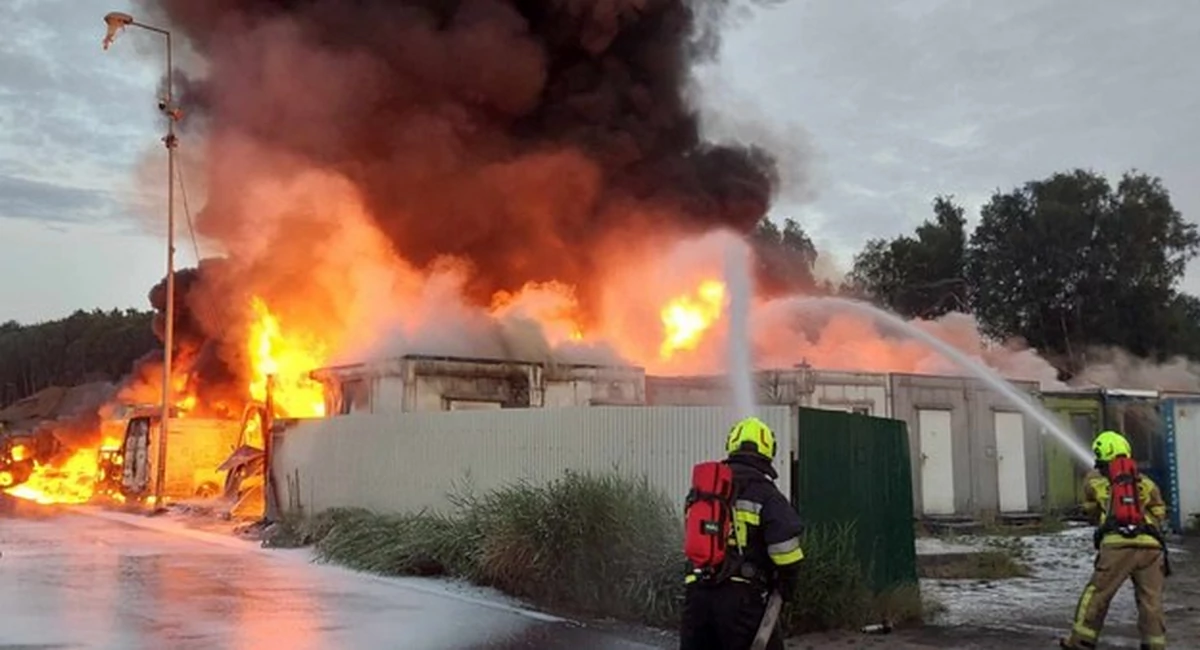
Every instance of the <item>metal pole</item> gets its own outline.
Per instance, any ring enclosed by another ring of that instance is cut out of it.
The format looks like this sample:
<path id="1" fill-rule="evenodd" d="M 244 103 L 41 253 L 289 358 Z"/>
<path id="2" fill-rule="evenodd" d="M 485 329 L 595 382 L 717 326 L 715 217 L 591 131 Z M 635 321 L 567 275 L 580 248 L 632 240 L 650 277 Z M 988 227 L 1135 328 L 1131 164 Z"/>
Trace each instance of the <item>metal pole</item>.
<path id="1" fill-rule="evenodd" d="M 168 192 L 166 318 L 164 337 L 164 347 L 162 409 L 159 443 L 156 464 L 155 511 L 163 508 L 163 492 L 166 475 L 167 451 L 172 401 L 172 369 L 175 310 L 174 279 L 174 216 L 175 152 L 176 144 L 173 96 L 173 63 L 171 33 L 162 31 L 166 38 L 167 79 L 165 103 L 162 109 L 168 120 L 168 133 L 164 140 L 168 153 Z"/>
<path id="2" fill-rule="evenodd" d="M 263 489 L 264 503 L 263 522 L 268 523 L 279 520 L 279 508 L 277 491 L 273 477 L 274 451 L 274 433 L 275 417 L 274 393 L 276 382 L 276 375 L 272 373 L 267 375 L 267 387 L 263 418 L 264 452 L 264 478 Z"/>
<path id="3" fill-rule="evenodd" d="M 136 22 L 132 15 L 122 12 L 109 12 L 103 19 L 109 29 L 102 44 L 106 51 L 118 32 L 126 27 L 133 26 L 162 35 L 166 40 L 166 83 L 165 96 L 158 107 L 168 121 L 167 135 L 162 139 L 168 151 L 168 178 L 166 308 L 164 334 L 162 404 L 157 457 L 155 464 L 154 511 L 163 510 L 163 493 L 166 475 L 167 450 L 173 397 L 171 384 L 174 346 L 175 299 L 174 254 L 174 216 L 175 152 L 177 141 L 175 130 L 175 122 L 179 115 L 174 106 L 173 87 L 173 53 L 171 33 L 167 30 Z"/>

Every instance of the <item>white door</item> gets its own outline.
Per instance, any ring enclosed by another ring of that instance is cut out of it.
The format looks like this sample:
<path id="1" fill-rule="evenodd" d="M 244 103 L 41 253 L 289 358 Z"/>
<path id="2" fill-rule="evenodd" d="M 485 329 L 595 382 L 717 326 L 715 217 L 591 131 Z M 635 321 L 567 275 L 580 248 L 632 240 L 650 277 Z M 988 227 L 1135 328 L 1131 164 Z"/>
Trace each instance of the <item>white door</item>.
<path id="1" fill-rule="evenodd" d="M 920 478 L 922 489 L 922 513 L 928 515 L 951 515 L 955 513 L 954 500 L 953 444 L 952 442 L 951 411 L 943 409 L 917 409 L 920 446 Z"/>
<path id="2" fill-rule="evenodd" d="M 1200 515 L 1200 404 L 1176 402 L 1174 406 L 1176 435 L 1176 473 L 1179 489 L 1177 506 L 1182 525 L 1186 528 L 1200 521 L 1196 516 Z M 1163 490 L 1170 490 L 1170 486 L 1159 486 Z"/>
<path id="3" fill-rule="evenodd" d="M 1026 467 L 1024 417 L 1019 412 L 993 412 L 998 474 L 999 506 L 1001 512 L 1022 513 L 1029 511 Z"/>

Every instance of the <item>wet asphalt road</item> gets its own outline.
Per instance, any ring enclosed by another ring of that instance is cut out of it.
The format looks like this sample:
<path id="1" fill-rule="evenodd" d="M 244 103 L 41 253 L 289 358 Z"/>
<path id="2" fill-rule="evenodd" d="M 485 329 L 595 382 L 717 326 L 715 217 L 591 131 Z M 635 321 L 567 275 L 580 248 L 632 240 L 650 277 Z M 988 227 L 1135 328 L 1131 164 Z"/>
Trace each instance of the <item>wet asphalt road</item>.
<path id="1" fill-rule="evenodd" d="M 308 650 L 313 649 L 493 650 L 544 649 L 646 650 L 671 645 L 592 629 L 524 613 L 483 593 L 430 581 L 381 579 L 310 563 L 300 551 L 262 551 L 251 545 L 219 544 L 74 513 L 8 503 L 0 511 L 0 650 L 31 649 L 269 649 Z"/>

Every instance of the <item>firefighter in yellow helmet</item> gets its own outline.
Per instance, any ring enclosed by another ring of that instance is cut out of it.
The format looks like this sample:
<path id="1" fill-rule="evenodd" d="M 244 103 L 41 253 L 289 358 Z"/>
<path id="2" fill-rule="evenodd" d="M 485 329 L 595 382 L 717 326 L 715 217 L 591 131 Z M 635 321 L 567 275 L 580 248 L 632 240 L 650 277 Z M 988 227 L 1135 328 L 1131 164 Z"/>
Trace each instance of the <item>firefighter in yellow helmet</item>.
<path id="1" fill-rule="evenodd" d="M 776 439 L 770 427 L 759 419 L 752 417 L 740 421 L 731 428 L 726 440 L 727 457 L 723 462 L 730 467 L 733 481 L 733 523 L 723 570 L 712 576 L 700 576 L 690 571 L 685 579 L 686 598 L 682 620 L 680 650 L 749 650 L 763 619 L 770 593 L 777 591 L 785 600 L 794 596 L 796 576 L 804 556 L 800 543 L 803 527 L 798 512 L 773 482 L 779 477 L 772 464 L 776 454 Z M 766 650 L 784 650 L 782 634 L 776 624 Z"/>
<path id="2" fill-rule="evenodd" d="M 1084 480 L 1084 511 L 1097 522 L 1095 544 L 1098 552 L 1094 572 L 1081 595 L 1070 635 L 1059 642 L 1062 648 L 1095 648 L 1112 598 L 1128 578 L 1133 582 L 1138 612 L 1138 624 L 1142 650 L 1163 650 L 1166 646 L 1163 600 L 1164 581 L 1170 570 L 1161 528 L 1166 516 L 1166 507 L 1158 486 L 1148 477 L 1137 474 L 1128 440 L 1116 431 L 1102 431 L 1094 440 L 1095 469 L 1089 471 Z M 1119 525 L 1117 520 L 1126 520 L 1128 525 Z"/>

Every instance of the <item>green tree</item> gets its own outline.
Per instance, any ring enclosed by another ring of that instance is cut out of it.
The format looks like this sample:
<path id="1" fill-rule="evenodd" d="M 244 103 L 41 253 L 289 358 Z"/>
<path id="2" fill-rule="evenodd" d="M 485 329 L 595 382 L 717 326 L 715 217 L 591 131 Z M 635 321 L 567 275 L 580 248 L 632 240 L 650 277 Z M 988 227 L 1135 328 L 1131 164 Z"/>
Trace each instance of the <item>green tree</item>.
<path id="1" fill-rule="evenodd" d="M 751 237 L 757 261 L 759 280 L 768 294 L 804 292 L 829 289 L 819 286 L 814 274 L 818 255 L 815 245 L 799 223 L 790 218 L 784 220 L 784 228 L 780 228 L 765 216 L 758 224 Z"/>
<path id="2" fill-rule="evenodd" d="M 1031 182 L 1005 193 L 996 192 L 982 210 L 980 224 L 970 239 L 967 276 L 972 290 L 972 305 L 986 332 L 998 337 L 1021 336 L 1035 347 L 1067 358 L 1067 371 L 1078 368 L 1087 345 L 1117 345 L 1139 356 L 1165 357 L 1188 347 L 1196 324 L 1186 322 L 1197 306 L 1194 298 L 1181 296 L 1175 288 L 1189 262 L 1200 249 L 1200 234 L 1173 206 L 1160 180 L 1132 171 L 1124 174 L 1115 190 L 1104 177 L 1090 171 L 1078 170 Z"/>
<path id="3" fill-rule="evenodd" d="M 65 318 L 28 325 L 23 325 L 10 321 L 0 325 L 0 404 L 7 405 L 50 386 L 70 386 L 97 380 L 117 381 L 128 373 L 136 360 L 161 345 L 151 329 L 152 313 L 132 310 L 78 311 Z"/>
<path id="4" fill-rule="evenodd" d="M 934 219 L 925 221 L 915 230 L 915 236 L 901 236 L 892 240 L 872 239 L 856 257 L 849 278 L 849 292 L 872 298 L 893 311 L 908 317 L 933 318 L 952 311 L 965 311 L 969 309 L 967 285 L 964 276 L 966 261 L 966 222 L 963 209 L 947 196 L 937 196 L 933 202 Z"/>

